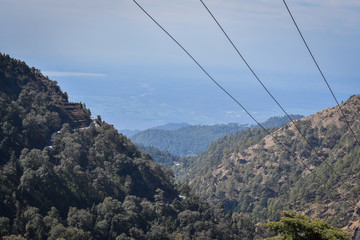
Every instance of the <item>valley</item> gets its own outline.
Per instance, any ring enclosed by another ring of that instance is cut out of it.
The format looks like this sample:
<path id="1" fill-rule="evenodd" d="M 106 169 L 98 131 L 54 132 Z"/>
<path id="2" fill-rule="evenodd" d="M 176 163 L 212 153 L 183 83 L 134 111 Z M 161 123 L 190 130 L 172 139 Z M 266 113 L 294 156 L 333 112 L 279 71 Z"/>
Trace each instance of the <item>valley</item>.
<path id="1" fill-rule="evenodd" d="M 70 102 L 56 82 L 43 75 L 40 70 L 28 67 L 25 62 L 0 54 L 0 204 L 0 239 L 46 239 L 50 240 L 65 239 L 69 240 L 96 239 L 236 239 L 243 240 L 262 239 L 273 236 L 262 223 L 280 220 L 280 211 L 295 211 L 313 218 L 323 218 L 342 234 L 341 228 L 350 233 L 353 240 L 359 239 L 360 147 L 350 132 L 343 116 L 338 113 L 337 107 L 325 109 L 308 117 L 293 115 L 297 120 L 289 123 L 284 117 L 274 117 L 263 123 L 266 129 L 235 123 L 209 126 L 201 125 L 173 124 L 137 133 L 131 137 L 143 136 L 147 144 L 134 143 L 99 116 L 91 118 L 91 112 L 84 103 Z M 360 135 L 360 122 L 358 116 L 360 109 L 360 95 L 354 95 L 340 105 L 355 135 Z M 159 150 L 156 146 L 161 138 L 164 147 L 169 147 L 168 151 Z M 281 213 L 296 216 L 290 212 Z M 304 139 L 296 128 L 304 134 Z"/>
<path id="2" fill-rule="evenodd" d="M 270 128 L 273 136 L 260 129 L 255 128 L 239 131 L 234 134 L 224 136 L 211 143 L 208 149 L 195 156 L 178 158 L 174 156 L 174 162 L 179 163 L 172 166 L 177 180 L 190 185 L 199 195 L 203 196 L 215 205 L 221 203 L 229 211 L 249 214 L 254 222 L 260 222 L 278 219 L 280 210 L 293 210 L 304 213 L 314 218 L 323 218 L 333 225 L 355 233 L 359 231 L 358 221 L 360 212 L 358 202 L 359 190 L 359 163 L 360 155 L 359 146 L 350 131 L 343 116 L 339 112 L 338 107 L 332 107 L 321 111 L 313 115 L 299 119 L 292 123 L 285 124 L 281 127 Z M 360 133 L 358 114 L 360 110 L 360 95 L 354 95 L 341 105 L 356 136 Z M 159 154 L 155 152 L 153 158 L 155 162 Z M 304 133 L 302 137 L 295 125 Z M 279 144 L 275 139 L 279 140 L 283 145 Z"/>

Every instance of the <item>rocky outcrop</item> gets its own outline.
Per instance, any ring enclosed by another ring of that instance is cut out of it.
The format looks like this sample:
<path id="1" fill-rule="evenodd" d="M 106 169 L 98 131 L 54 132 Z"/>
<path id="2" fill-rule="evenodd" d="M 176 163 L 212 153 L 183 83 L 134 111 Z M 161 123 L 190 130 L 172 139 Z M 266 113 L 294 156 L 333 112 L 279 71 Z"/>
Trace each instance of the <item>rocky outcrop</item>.
<path id="1" fill-rule="evenodd" d="M 91 122 L 90 113 L 81 103 L 63 102 L 61 106 L 60 106 L 64 111 L 67 118 L 67 123 L 69 123 L 72 128 L 80 128 L 87 127 L 90 123 Z"/>

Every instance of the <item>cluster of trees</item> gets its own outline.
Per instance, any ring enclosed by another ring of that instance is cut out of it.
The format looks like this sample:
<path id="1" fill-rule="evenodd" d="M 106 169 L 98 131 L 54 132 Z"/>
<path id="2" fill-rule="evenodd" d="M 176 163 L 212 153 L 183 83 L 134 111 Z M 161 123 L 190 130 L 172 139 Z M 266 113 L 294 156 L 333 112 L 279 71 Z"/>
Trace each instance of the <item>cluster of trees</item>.
<path id="1" fill-rule="evenodd" d="M 275 232 L 279 236 L 263 239 L 266 240 L 324 240 L 348 240 L 351 235 L 339 229 L 333 227 L 321 219 L 312 220 L 308 217 L 304 215 L 295 213 L 294 211 L 282 211 L 281 214 L 282 216 L 279 222 L 270 222 L 264 225 L 271 231 Z"/>

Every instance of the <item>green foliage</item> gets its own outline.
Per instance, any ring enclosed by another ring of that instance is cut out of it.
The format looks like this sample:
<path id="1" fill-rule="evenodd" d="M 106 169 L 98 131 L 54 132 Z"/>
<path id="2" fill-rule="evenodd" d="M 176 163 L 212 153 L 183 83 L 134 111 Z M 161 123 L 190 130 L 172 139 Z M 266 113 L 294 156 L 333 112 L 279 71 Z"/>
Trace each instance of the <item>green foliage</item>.
<path id="1" fill-rule="evenodd" d="M 275 234 L 280 236 L 270 238 L 266 238 L 266 240 L 282 240 L 280 239 L 289 240 L 348 240 L 350 235 L 340 229 L 335 228 L 328 224 L 322 219 L 316 219 L 312 220 L 308 217 L 300 214 L 296 214 L 296 212 L 282 211 L 281 214 L 282 216 L 279 222 L 271 222 L 264 224 L 268 229 L 268 230 L 277 233 Z"/>

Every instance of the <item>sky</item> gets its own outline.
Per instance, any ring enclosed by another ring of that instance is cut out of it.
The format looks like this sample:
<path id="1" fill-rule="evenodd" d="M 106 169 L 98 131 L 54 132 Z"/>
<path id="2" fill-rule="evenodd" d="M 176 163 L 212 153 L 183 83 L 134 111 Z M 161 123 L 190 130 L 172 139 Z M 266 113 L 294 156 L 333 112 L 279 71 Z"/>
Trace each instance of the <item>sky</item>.
<path id="1" fill-rule="evenodd" d="M 173 41 L 144 14 L 132 0 L 60 0 L 0 0 L 0 52 L 24 61 L 29 65 L 41 70 L 43 74 L 58 82 L 62 90 L 69 94 L 70 100 L 85 103 L 94 116 L 98 115 L 118 129 L 143 129 L 168 123 L 185 122 L 192 124 L 246 123 L 254 124 L 250 117 L 215 85 Z M 244 57 L 259 77 L 288 113 L 310 115 L 336 104 L 304 45 L 281 0 L 203 0 L 213 13 Z M 270 117 L 284 115 L 246 67 L 199 0 L 137 0 L 170 34 L 172 34 L 202 66 L 260 122 Z M 354 94 L 359 94 L 360 84 L 360 0 L 286 0 L 314 55 L 339 101 L 344 101 Z"/>

